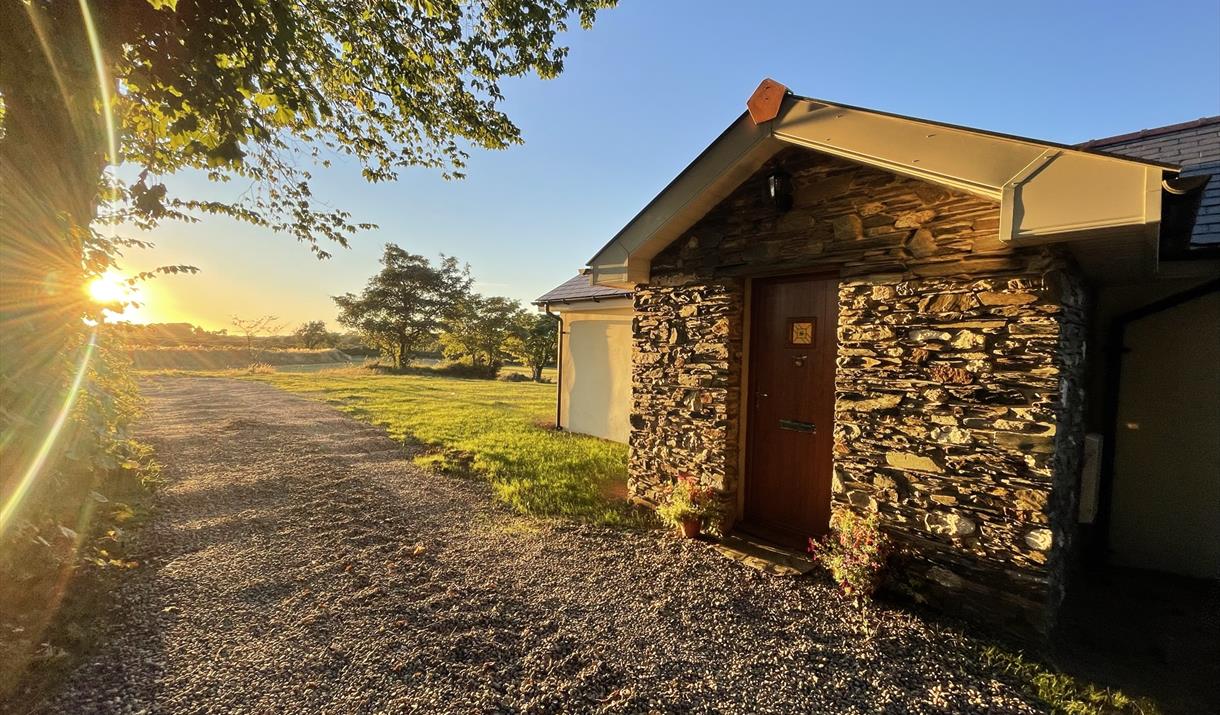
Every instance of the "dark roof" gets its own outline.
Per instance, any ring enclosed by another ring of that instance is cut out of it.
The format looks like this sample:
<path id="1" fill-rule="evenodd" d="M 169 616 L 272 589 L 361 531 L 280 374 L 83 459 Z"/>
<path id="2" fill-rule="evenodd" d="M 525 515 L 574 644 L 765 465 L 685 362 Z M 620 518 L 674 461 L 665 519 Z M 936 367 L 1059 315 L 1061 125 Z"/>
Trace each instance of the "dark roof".
<path id="1" fill-rule="evenodd" d="M 1132 132 L 1113 136 L 1095 139 L 1083 142 L 1078 145 L 1079 148 L 1087 148 L 1107 146 L 1175 133 L 1220 123 L 1220 115 L 1209 117 L 1205 117 L 1190 121 Z"/>
<path id="2" fill-rule="evenodd" d="M 1173 163 L 1181 167 L 1180 176 L 1213 175 L 1203 190 L 1190 239 L 1194 245 L 1220 245 L 1220 115 L 1086 142 L 1083 147 L 1104 147 L 1106 151 L 1127 156 Z"/>
<path id="3" fill-rule="evenodd" d="M 592 284 L 588 276 L 578 274 L 536 299 L 534 304 L 561 303 L 567 303 L 581 301 L 598 300 L 632 296 L 632 291 L 623 289 L 596 285 Z"/>

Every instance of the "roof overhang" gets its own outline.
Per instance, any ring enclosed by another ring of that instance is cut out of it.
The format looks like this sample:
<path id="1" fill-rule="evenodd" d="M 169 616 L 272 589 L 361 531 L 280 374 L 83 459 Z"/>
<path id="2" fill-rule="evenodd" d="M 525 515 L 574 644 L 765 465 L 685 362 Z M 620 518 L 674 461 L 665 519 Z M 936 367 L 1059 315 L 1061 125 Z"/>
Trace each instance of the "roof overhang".
<path id="1" fill-rule="evenodd" d="M 594 284 L 629 287 L 649 281 L 651 260 L 784 147 L 798 146 L 950 188 L 1001 204 L 1000 240 L 1015 246 L 1106 238 L 1149 251 L 1155 260 L 1164 173 L 1178 171 L 1172 166 L 864 109 L 788 94 L 780 102 L 771 119 L 757 123 L 745 112 L 588 262 Z M 767 80 L 758 90 L 772 92 L 782 86 Z"/>
<path id="2" fill-rule="evenodd" d="M 596 298 L 549 301 L 536 304 L 544 310 L 549 309 L 559 313 L 578 312 L 597 312 L 602 311 L 609 312 L 633 309 L 634 301 L 630 294 L 621 294 L 621 295 L 603 298 Z"/>

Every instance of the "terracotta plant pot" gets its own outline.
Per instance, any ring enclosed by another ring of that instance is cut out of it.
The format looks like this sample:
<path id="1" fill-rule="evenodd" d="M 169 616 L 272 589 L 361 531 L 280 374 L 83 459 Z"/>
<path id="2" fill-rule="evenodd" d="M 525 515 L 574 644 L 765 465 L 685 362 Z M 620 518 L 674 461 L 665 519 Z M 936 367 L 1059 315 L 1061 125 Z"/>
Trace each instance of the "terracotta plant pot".
<path id="1" fill-rule="evenodd" d="M 678 527 L 679 534 L 686 539 L 692 539 L 698 536 L 701 530 L 701 524 L 699 520 L 695 519 L 688 519 L 680 523 Z"/>

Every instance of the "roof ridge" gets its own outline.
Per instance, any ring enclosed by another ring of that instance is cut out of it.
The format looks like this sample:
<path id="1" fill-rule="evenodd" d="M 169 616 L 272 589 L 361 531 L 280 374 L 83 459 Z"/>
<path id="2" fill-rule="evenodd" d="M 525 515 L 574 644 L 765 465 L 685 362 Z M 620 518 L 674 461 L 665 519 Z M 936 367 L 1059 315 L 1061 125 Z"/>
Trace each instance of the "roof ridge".
<path id="1" fill-rule="evenodd" d="M 1138 131 L 1089 140 L 1078 143 L 1076 147 L 1085 148 L 1124 143 L 1137 140 L 1216 124 L 1220 124 L 1220 114 L 1208 117 L 1202 117 L 1197 119 L 1159 127 L 1143 129 Z"/>

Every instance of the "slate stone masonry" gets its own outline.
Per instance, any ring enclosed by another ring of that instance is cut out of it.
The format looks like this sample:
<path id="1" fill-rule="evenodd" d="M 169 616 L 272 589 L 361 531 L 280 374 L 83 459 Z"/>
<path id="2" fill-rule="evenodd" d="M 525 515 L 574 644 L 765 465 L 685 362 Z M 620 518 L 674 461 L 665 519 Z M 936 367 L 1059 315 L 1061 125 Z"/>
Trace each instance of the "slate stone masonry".
<path id="1" fill-rule="evenodd" d="M 633 396 L 628 489 L 633 496 L 656 504 L 660 489 L 681 474 L 692 474 L 731 499 L 736 492 L 741 367 L 743 344 L 743 282 L 737 278 L 679 287 L 653 287 L 636 290 L 635 304 L 633 364 Z"/>
<path id="2" fill-rule="evenodd" d="M 840 287 L 840 343 L 836 383 L 836 415 L 833 502 L 858 510 L 879 512 L 888 531 L 911 549 L 906 576 L 913 592 L 944 607 L 992 616 L 996 610 L 1042 629 L 1062 594 L 1063 557 L 1070 533 L 1080 442 L 1083 295 L 1067 273 L 1053 272 L 1007 277 L 902 280 L 892 283 L 845 281 Z"/>
<path id="3" fill-rule="evenodd" d="M 884 527 L 909 550 L 902 577 L 918 598 L 991 617 L 1012 618 L 1045 629 L 1061 596 L 1081 442 L 1085 294 L 1068 263 L 1049 249 L 1014 250 L 998 241 L 998 204 L 802 149 L 785 150 L 653 260 L 651 283 L 636 290 L 633 362 L 633 403 L 629 489 L 637 498 L 655 502 L 662 487 L 682 472 L 695 475 L 734 505 L 738 497 L 746 283 L 747 276 L 830 271 L 840 274 L 833 496 L 835 507 L 879 512 Z M 765 177 L 778 168 L 792 175 L 794 207 L 780 214 L 767 199 Z"/>

